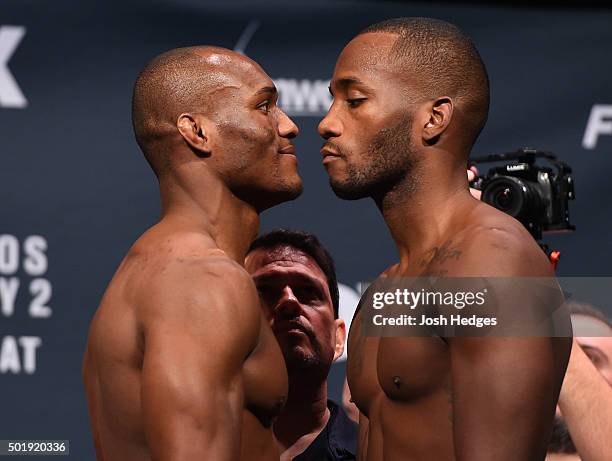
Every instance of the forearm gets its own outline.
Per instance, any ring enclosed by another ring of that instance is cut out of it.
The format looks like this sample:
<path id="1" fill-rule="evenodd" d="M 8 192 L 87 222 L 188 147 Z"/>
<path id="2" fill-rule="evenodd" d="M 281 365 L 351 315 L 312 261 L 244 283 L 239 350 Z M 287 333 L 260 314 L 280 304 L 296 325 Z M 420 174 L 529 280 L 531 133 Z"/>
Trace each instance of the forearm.
<path id="1" fill-rule="evenodd" d="M 568 427 L 570 434 L 582 461 L 604 461 L 609 459 L 610 453 L 610 441 L 612 437 L 612 390 L 599 373 L 578 344 L 574 341 L 570 360 L 559 399 L 559 406 Z"/>

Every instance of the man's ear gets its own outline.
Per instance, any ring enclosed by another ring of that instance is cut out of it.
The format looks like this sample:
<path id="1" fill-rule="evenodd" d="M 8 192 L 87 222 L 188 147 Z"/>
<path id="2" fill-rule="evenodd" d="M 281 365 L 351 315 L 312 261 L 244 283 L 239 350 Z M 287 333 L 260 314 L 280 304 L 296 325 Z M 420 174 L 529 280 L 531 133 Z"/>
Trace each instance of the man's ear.
<path id="1" fill-rule="evenodd" d="M 344 320 L 340 319 L 335 319 L 334 324 L 335 322 L 335 346 L 334 361 L 341 357 L 344 351 L 345 344 L 346 340 L 346 326 Z"/>
<path id="2" fill-rule="evenodd" d="M 202 115 L 196 114 L 182 113 L 177 120 L 177 128 L 179 132 L 192 149 L 204 156 L 209 156 L 211 152 L 210 132 L 207 128 L 208 123 Z"/>
<path id="3" fill-rule="evenodd" d="M 449 97 L 444 96 L 437 99 L 431 104 L 426 122 L 423 128 L 423 139 L 427 145 L 432 145 L 436 143 L 441 135 L 448 127 L 452 119 L 454 104 L 453 100 Z"/>

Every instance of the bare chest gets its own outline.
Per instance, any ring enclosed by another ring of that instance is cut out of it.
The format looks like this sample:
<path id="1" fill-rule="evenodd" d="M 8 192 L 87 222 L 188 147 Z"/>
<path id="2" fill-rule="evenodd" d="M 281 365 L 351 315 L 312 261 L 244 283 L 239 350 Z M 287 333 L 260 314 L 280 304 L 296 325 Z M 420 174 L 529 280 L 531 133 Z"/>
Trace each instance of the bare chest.
<path id="1" fill-rule="evenodd" d="M 450 385 L 449 365 L 450 361 L 446 343 L 438 337 L 366 337 L 361 327 L 362 318 L 359 312 L 353 321 L 349 337 L 348 350 L 347 375 L 353 401 L 367 417 L 373 405 L 382 398 L 400 402 L 414 402 Z"/>

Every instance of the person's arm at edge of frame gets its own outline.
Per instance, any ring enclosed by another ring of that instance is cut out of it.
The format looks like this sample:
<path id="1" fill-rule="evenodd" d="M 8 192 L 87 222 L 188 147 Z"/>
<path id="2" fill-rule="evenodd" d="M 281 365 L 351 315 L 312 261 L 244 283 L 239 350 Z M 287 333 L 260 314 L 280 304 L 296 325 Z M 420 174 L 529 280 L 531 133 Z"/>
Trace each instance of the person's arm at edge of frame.
<path id="1" fill-rule="evenodd" d="M 244 360 L 256 344 L 260 320 L 258 308 L 248 309 L 240 308 L 256 293 L 250 278 L 233 263 L 225 260 L 207 261 L 200 260 L 176 263 L 149 284 L 152 288 L 143 318 L 145 352 L 142 376 L 142 404 L 146 438 L 153 459 L 157 461 L 208 459 L 218 461 L 238 459 L 240 454 L 241 420 L 243 408 L 243 393 L 241 371 Z"/>
<path id="2" fill-rule="evenodd" d="M 559 406 L 569 430 L 573 442 L 582 461 L 605 461 L 610 459 L 612 432 L 612 389 L 589 359 L 576 341 L 574 340 L 570 360 L 559 398 Z"/>
<path id="3" fill-rule="evenodd" d="M 525 337 L 449 337 L 453 391 L 453 412 L 452 416 L 456 461 L 494 460 L 499 461 L 535 461 L 544 459 L 550 436 L 554 412 L 570 352 L 571 338 Z M 474 236 L 474 248 L 467 249 L 461 275 L 505 277 L 551 277 L 555 275 L 545 256 L 534 243 L 516 237 L 507 231 L 489 229 Z M 508 293 L 507 299 L 512 299 L 512 293 Z"/>

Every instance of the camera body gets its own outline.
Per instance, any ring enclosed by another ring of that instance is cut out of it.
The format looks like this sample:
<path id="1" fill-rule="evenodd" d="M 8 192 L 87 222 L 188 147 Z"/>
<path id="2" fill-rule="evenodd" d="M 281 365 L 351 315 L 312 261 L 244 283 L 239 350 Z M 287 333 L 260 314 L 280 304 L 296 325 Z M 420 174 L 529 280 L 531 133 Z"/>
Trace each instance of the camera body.
<path id="1" fill-rule="evenodd" d="M 576 229 L 570 222 L 568 201 L 575 199 L 574 184 L 570 167 L 556 158 L 552 153 L 527 148 L 523 148 L 514 152 L 502 154 L 494 154 L 472 160 L 477 164 L 503 161 L 510 162 L 505 165 L 491 168 L 484 176 L 477 179 L 472 186 L 482 191 L 481 200 L 512 216 L 522 223 L 536 240 L 540 240 L 543 233 L 570 232 Z M 554 168 L 536 165 L 536 158 L 546 159 Z"/>

